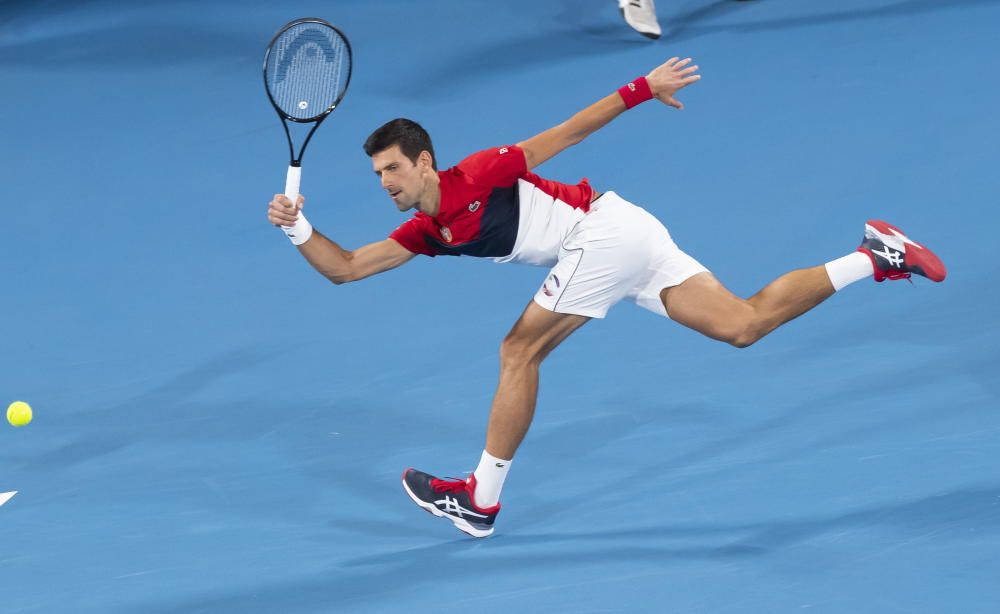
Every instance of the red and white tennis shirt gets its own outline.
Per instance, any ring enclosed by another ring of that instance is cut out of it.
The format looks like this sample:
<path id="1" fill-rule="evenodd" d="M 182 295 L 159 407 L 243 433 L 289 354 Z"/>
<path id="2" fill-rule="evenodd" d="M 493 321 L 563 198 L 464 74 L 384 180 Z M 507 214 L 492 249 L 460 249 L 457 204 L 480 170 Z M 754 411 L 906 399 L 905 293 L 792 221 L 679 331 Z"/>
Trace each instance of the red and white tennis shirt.
<path id="1" fill-rule="evenodd" d="M 389 235 L 412 253 L 431 255 L 464 255 L 493 258 L 496 262 L 515 262 L 547 266 L 557 263 L 560 246 L 571 230 L 589 211 L 593 190 L 585 178 L 577 185 L 564 184 L 544 179 L 528 171 L 523 150 L 516 146 L 505 146 L 477 152 L 450 169 L 439 172 L 441 200 L 438 213 L 435 217 L 419 212 Z"/>

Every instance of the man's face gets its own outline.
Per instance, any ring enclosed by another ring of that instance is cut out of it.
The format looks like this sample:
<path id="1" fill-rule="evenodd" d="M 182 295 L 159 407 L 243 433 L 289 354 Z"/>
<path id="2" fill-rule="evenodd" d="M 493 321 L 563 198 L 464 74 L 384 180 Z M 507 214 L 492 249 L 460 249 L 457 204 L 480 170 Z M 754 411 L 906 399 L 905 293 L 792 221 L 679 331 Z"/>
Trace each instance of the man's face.
<path id="1" fill-rule="evenodd" d="M 371 158 L 375 174 L 380 178 L 382 187 L 386 190 L 400 211 L 406 211 L 417 206 L 423 194 L 424 188 L 424 169 L 419 157 L 416 164 L 408 159 L 401 151 L 398 145 L 394 145 L 383 151 L 375 153 Z"/>

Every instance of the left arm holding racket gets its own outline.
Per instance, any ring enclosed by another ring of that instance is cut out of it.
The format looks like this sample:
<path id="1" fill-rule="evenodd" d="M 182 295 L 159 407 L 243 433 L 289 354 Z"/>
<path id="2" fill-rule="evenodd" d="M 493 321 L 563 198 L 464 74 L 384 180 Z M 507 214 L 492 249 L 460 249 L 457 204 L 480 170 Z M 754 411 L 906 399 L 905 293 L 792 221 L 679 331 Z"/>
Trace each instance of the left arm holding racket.
<path id="1" fill-rule="evenodd" d="M 683 105 L 672 96 L 679 90 L 701 78 L 696 73 L 698 66 L 689 66 L 691 59 L 678 60 L 675 56 L 645 76 L 637 79 L 574 115 L 570 119 L 516 145 L 524 151 L 528 169 L 536 167 L 569 147 L 578 143 L 607 124 L 624 111 L 640 103 L 654 98 L 677 109 L 682 109 Z"/>

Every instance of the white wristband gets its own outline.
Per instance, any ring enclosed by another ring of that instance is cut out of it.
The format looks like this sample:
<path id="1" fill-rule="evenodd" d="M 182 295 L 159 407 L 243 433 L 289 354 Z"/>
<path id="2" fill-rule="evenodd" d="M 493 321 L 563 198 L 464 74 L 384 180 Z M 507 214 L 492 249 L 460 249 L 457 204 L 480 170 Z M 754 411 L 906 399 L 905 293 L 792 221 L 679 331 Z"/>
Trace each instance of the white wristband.
<path id="1" fill-rule="evenodd" d="M 291 226 L 282 226 L 280 227 L 293 244 L 297 246 L 301 245 L 310 239 L 313 233 L 313 228 L 309 221 L 305 217 L 303 212 L 299 209 L 297 221 Z"/>

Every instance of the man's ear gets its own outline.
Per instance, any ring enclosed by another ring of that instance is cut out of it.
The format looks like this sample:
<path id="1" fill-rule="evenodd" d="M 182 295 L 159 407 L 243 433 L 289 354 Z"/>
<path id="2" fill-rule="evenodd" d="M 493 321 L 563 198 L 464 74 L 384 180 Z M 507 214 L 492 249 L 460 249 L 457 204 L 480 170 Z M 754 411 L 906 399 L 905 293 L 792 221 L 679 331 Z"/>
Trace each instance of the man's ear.
<path id="1" fill-rule="evenodd" d="M 421 165 L 422 170 L 433 170 L 433 158 L 429 151 L 424 150 L 419 154 L 417 162 Z"/>

